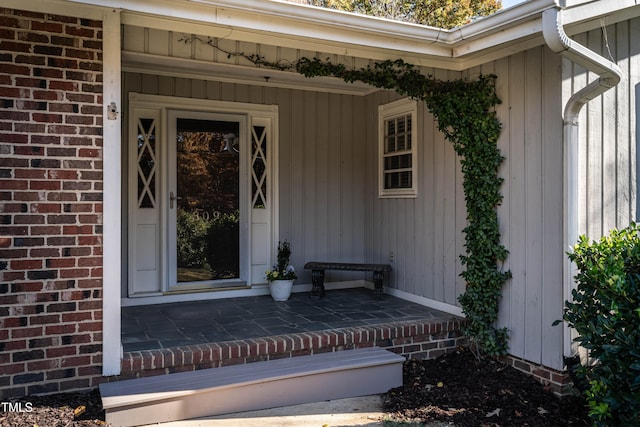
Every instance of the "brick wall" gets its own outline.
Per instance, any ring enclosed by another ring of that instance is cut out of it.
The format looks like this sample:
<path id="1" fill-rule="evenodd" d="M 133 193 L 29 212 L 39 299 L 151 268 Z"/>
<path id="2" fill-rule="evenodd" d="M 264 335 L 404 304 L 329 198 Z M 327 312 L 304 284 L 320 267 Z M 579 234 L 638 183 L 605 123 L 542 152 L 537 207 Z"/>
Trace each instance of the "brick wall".
<path id="1" fill-rule="evenodd" d="M 102 325 L 102 135 L 102 23 L 90 20 L 18 11 L 0 8 L 0 399 L 30 394 L 89 388 L 96 385 L 101 375 Z"/>
<path id="2" fill-rule="evenodd" d="M 305 355 L 377 346 L 407 357 L 417 359 L 432 359 L 466 345 L 468 340 L 459 331 L 464 321 L 434 319 L 426 321 L 421 320 L 311 332 L 295 333 L 279 336 L 213 343 L 164 349 L 126 352 L 123 358 L 121 375 L 117 377 L 109 377 L 109 381 L 144 377 L 211 368 Z"/>
<path id="3" fill-rule="evenodd" d="M 559 396 L 566 396 L 572 392 L 568 386 L 572 383 L 567 371 L 559 371 L 540 365 L 509 355 L 500 357 L 500 360 L 507 365 L 512 367 L 531 376 L 536 380 L 544 385 L 546 389 Z"/>

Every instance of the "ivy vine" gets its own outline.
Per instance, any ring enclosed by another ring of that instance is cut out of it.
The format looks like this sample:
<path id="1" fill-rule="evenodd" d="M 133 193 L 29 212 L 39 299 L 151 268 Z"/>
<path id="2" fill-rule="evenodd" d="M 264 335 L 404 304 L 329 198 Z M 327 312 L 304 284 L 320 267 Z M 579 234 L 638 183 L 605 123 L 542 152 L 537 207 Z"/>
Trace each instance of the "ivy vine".
<path id="1" fill-rule="evenodd" d="M 325 76 L 336 77 L 351 83 L 358 81 L 380 88 L 394 90 L 398 93 L 424 102 L 437 121 L 438 128 L 452 144 L 456 154 L 460 157 L 467 214 L 467 225 L 464 229 L 466 254 L 459 256 L 466 269 L 461 274 L 466 283 L 466 291 L 458 298 L 467 320 L 462 332 L 469 337 L 478 356 L 482 354 L 493 356 L 506 354 L 508 349 L 508 328 L 495 328 L 503 285 L 511 276 L 511 271 L 503 271 L 501 267 L 509 252 L 500 242 L 497 208 L 503 200 L 500 190 L 503 180 L 498 174 L 499 167 L 504 159 L 496 145 L 502 128 L 494 108 L 501 102 L 495 91 L 496 75 L 483 75 L 472 81 L 464 79 L 445 81 L 421 74 L 415 66 L 400 60 L 378 62 L 364 68 L 354 69 L 342 64 L 316 58 L 301 58 L 294 62 L 283 61 L 270 62 L 261 55 L 227 51 L 221 48 L 217 39 L 209 38 L 205 41 L 195 36 L 185 37 L 180 40 L 188 44 L 197 40 L 231 57 L 242 57 L 254 65 L 283 71 L 294 70 L 308 78 Z"/>
<path id="2" fill-rule="evenodd" d="M 503 285 L 511 276 L 511 271 L 502 271 L 501 266 L 509 253 L 500 241 L 497 207 L 503 202 L 500 190 L 503 180 L 498 175 L 498 169 L 504 158 L 496 145 L 502 128 L 494 108 L 500 102 L 495 90 L 496 75 L 481 76 L 475 81 L 466 80 L 442 81 L 422 74 L 412 65 L 400 60 L 379 62 L 365 68 L 355 69 L 316 58 L 302 58 L 296 64 L 296 71 L 307 77 L 331 76 L 340 78 L 347 82 L 360 81 L 379 88 L 391 89 L 402 95 L 423 101 L 436 119 L 438 128 L 451 143 L 460 159 L 467 213 L 467 226 L 464 230 L 466 254 L 459 256 L 466 270 L 460 274 L 466 280 L 466 290 L 459 298 L 464 313 L 468 321 L 462 330 L 471 340 L 478 354 L 495 355 L 506 354 L 508 347 L 508 329 L 495 327 Z"/>

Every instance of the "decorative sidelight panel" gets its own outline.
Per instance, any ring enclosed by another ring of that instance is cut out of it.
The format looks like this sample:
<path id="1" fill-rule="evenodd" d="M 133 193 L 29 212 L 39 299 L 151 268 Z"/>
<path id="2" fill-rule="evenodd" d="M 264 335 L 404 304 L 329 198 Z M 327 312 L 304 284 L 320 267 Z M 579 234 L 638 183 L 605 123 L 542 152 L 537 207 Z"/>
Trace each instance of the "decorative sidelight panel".
<path id="1" fill-rule="evenodd" d="M 156 120 L 147 118 L 139 118 L 137 126 L 138 131 L 137 138 L 137 145 L 138 149 L 137 162 L 137 204 L 138 208 L 156 208 L 156 186 L 157 164 L 156 141 Z"/>
<path id="2" fill-rule="evenodd" d="M 264 209 L 267 205 L 267 187 L 268 183 L 267 176 L 267 136 L 268 134 L 266 126 L 252 126 L 251 133 L 251 145 L 252 149 L 251 158 L 252 194 L 251 198 L 252 208 L 257 209 Z"/>

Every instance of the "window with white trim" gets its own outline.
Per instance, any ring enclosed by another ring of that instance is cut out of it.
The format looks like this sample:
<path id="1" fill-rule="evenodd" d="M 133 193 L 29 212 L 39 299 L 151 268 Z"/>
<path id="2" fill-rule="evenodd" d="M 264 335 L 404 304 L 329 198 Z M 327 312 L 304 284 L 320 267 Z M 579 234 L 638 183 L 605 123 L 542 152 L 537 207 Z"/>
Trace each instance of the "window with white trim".
<path id="1" fill-rule="evenodd" d="M 379 139 L 379 197 L 417 197 L 417 153 L 417 131 L 416 126 L 417 102 L 410 99 L 403 99 L 387 104 L 378 107 Z"/>

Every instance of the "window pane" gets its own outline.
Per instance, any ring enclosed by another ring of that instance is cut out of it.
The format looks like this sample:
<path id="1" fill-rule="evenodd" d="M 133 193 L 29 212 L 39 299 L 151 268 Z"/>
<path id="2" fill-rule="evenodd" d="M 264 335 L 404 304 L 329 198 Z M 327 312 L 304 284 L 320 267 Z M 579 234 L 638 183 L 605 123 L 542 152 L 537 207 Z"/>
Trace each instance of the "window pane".
<path id="1" fill-rule="evenodd" d="M 177 282 L 183 283 L 210 280 L 232 279 L 240 277 L 239 235 L 240 190 L 239 171 L 240 166 L 239 123 L 235 121 L 224 121 L 186 118 L 178 118 L 176 124 L 176 172 L 177 208 L 176 228 Z"/>
<path id="2" fill-rule="evenodd" d="M 412 183 L 411 185 L 412 176 L 411 172 L 405 171 L 407 172 L 400 172 L 399 175 L 399 188 L 411 188 Z"/>
<path id="3" fill-rule="evenodd" d="M 385 147 L 385 153 L 391 153 L 396 151 L 395 144 L 395 137 L 393 136 L 389 136 L 391 137 L 387 137 Z"/>
<path id="4" fill-rule="evenodd" d="M 395 120 L 390 120 L 386 121 L 386 135 L 388 136 L 392 136 L 396 134 L 395 127 Z"/>
<path id="5" fill-rule="evenodd" d="M 155 135 L 155 121 L 152 119 L 145 119 L 143 118 L 138 120 L 138 134 L 135 142 L 138 148 L 138 208 L 155 208 L 156 186 L 155 177 L 156 167 L 155 160 L 156 156 Z"/>
<path id="6" fill-rule="evenodd" d="M 405 121 L 406 117 L 400 117 L 396 119 L 397 121 L 397 126 L 398 128 L 397 133 L 400 134 L 405 132 Z"/>

